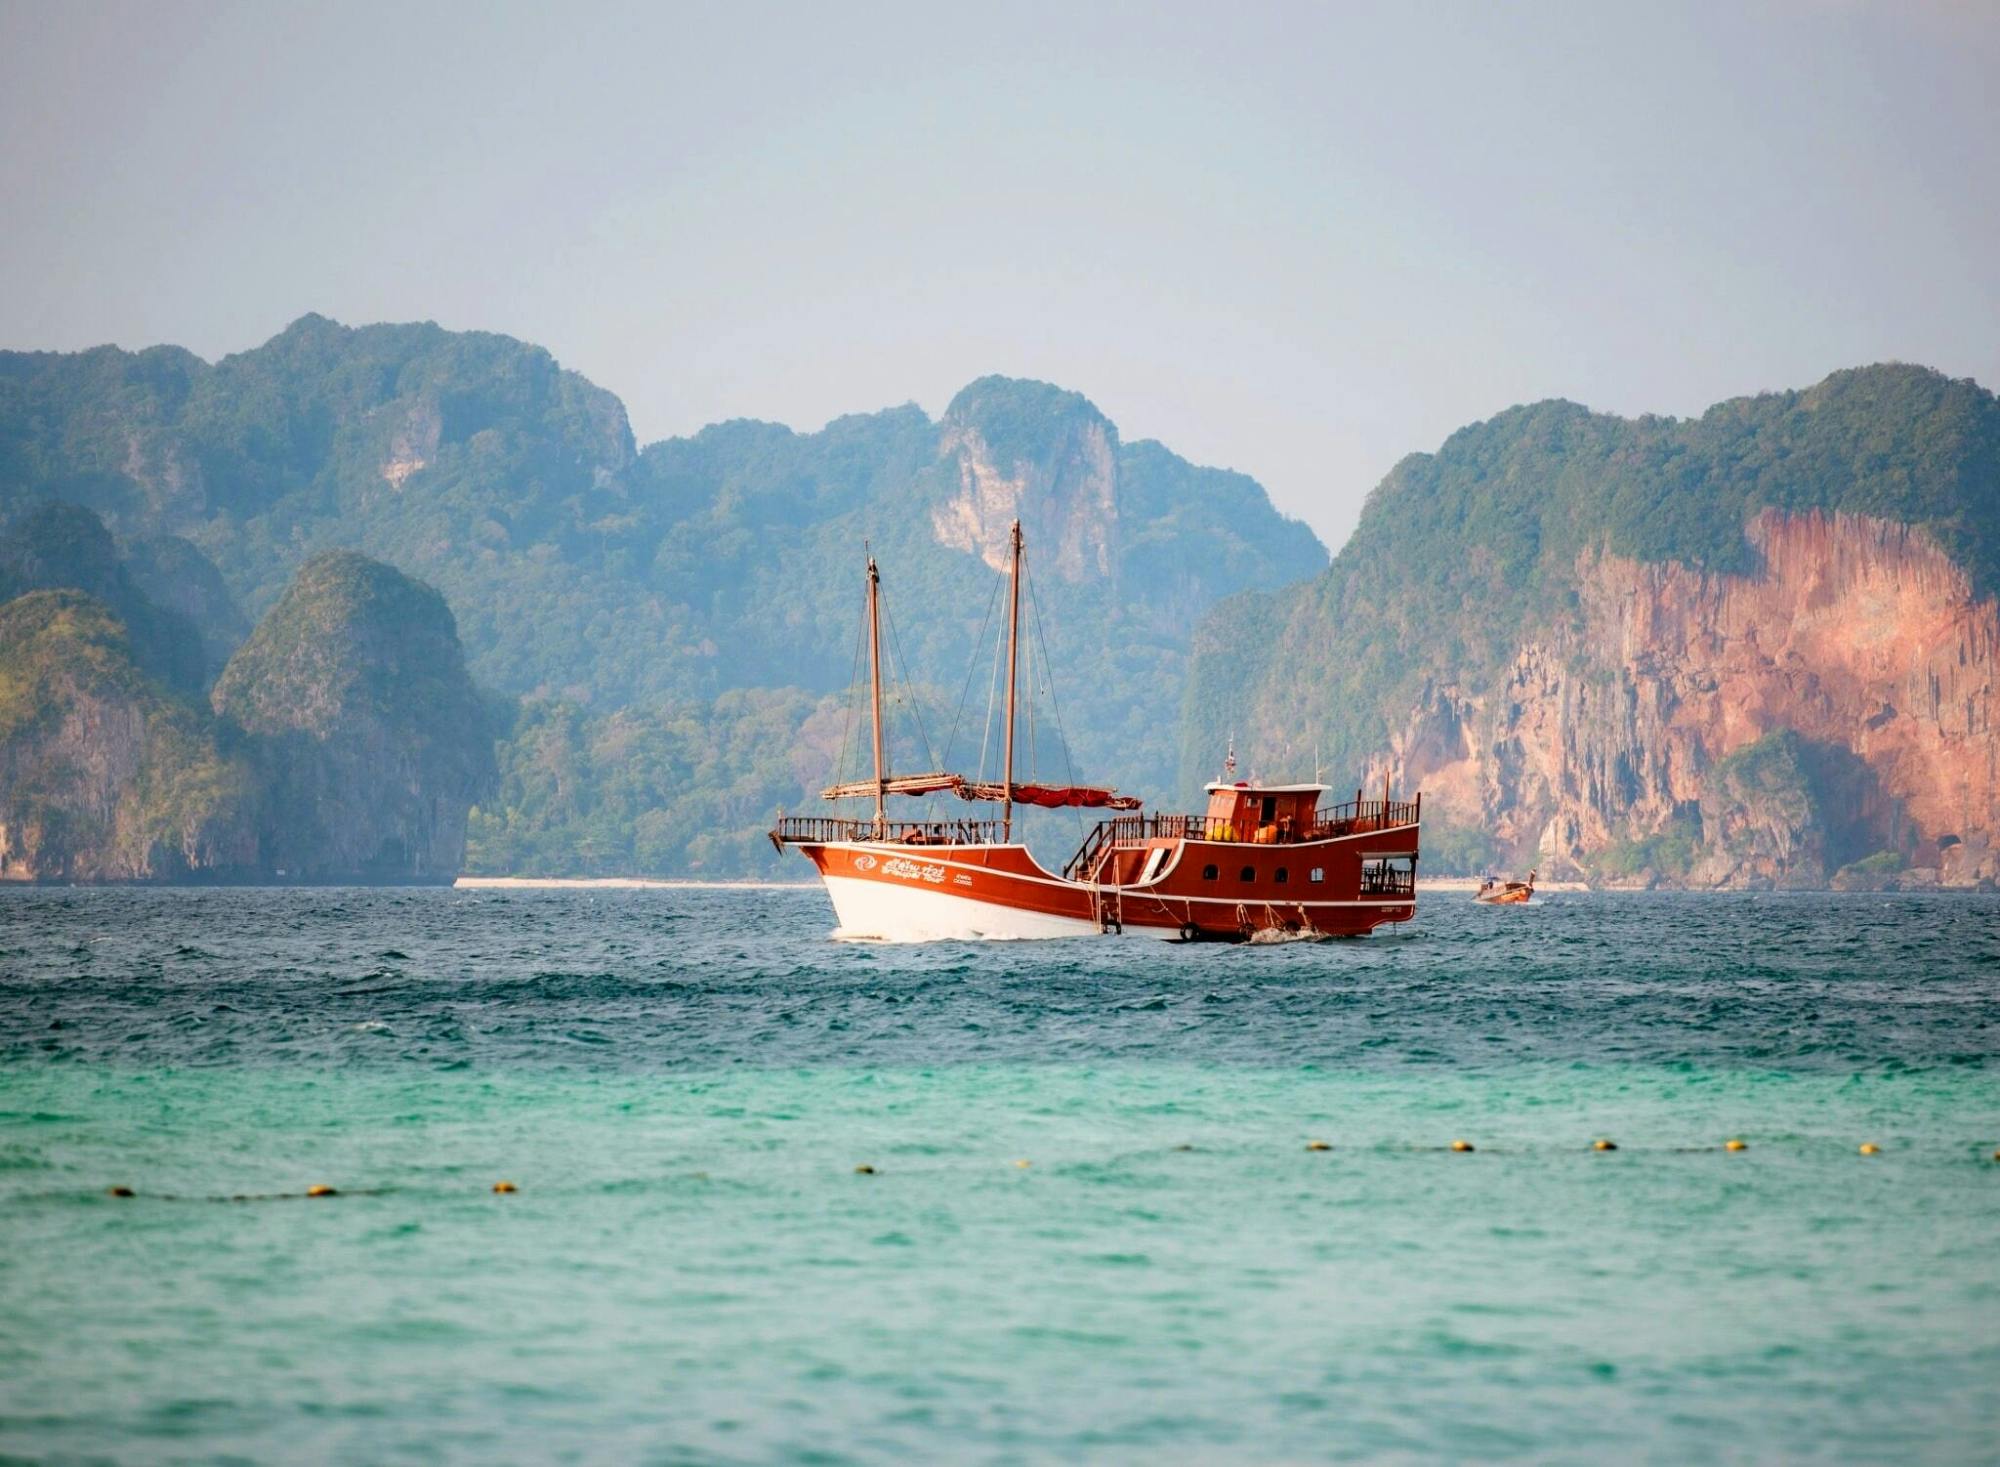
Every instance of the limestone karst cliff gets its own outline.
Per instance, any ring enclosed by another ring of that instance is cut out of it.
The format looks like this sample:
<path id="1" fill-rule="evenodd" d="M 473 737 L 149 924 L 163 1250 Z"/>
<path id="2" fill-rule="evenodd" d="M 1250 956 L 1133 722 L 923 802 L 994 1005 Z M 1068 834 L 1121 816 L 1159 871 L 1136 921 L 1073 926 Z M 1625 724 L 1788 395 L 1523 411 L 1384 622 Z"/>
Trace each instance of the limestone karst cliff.
<path id="1" fill-rule="evenodd" d="M 1040 563 L 1053 578 L 1072 583 L 1111 577 L 1120 569 L 1116 541 L 1119 528 L 1118 443 L 1114 427 L 1081 395 L 1042 385 L 991 378 L 973 384 L 956 398 L 940 424 L 939 453 L 956 473 L 955 491 L 931 510 L 934 535 L 941 545 L 978 554 L 995 572 L 1007 567 L 1010 525 L 1018 517 Z"/>
<path id="2" fill-rule="evenodd" d="M 1906 366 L 1844 372 L 1810 390 L 1723 404 L 1697 420 L 1619 420 L 1560 403 L 1513 410 L 1399 466 L 1371 498 L 1360 529 L 1323 577 L 1287 592 L 1226 603 L 1198 636 L 1185 760 L 1212 766 L 1228 729 L 1237 729 L 1253 768 L 1292 773 L 1323 757 L 1332 775 L 1422 791 L 1432 869 L 1526 868 L 1606 882 L 1697 886 L 1982 885 L 2000 881 L 2000 736 L 1993 719 L 2000 660 L 2000 403 L 1978 386 Z"/>
<path id="3" fill-rule="evenodd" d="M 35 499 L 65 499 L 104 518 L 149 597 L 196 619 L 210 677 L 313 553 L 350 547 L 421 577 L 450 601 L 473 678 L 519 708 L 504 731 L 503 786 L 472 819 L 475 870 L 730 875 L 773 869 L 776 856 L 761 836 L 777 806 L 797 807 L 832 771 L 798 772 L 797 751 L 818 746 L 775 712 L 847 696 L 863 542 L 882 562 L 901 655 L 935 737 L 948 734 L 1012 516 L 1028 521 L 1034 599 L 1064 701 L 1061 737 L 1037 740 L 1052 777 L 1091 777 L 1164 795 L 1172 788 L 1187 647 L 1197 621 L 1221 596 L 1309 576 L 1326 566 L 1326 550 L 1244 474 L 1187 463 L 1156 441 L 1127 442 L 1085 397 L 1044 383 L 986 376 L 962 390 L 937 420 L 913 404 L 841 417 L 812 432 L 740 419 L 637 449 L 619 401 L 529 343 L 422 323 L 355 327 L 308 315 L 262 346 L 209 363 L 174 348 L 0 354 L 0 521 Z M 899 765 L 929 758 L 909 709 L 899 709 L 890 755 Z M 575 729 L 577 758 L 557 777 L 529 756 Z M 644 757 L 601 761 L 594 750 L 629 749 L 636 729 L 650 732 Z"/>
<path id="4" fill-rule="evenodd" d="M 493 781 L 492 740 L 441 597 L 387 566 L 347 552 L 316 557 L 228 664 L 210 702 L 168 676 L 202 654 L 187 617 L 150 603 L 89 512 L 65 508 L 59 516 L 36 515 L 27 541 L 67 552 L 0 557 L 10 579 L 86 580 L 119 602 L 60 584 L 0 600 L 0 881 L 450 881 L 461 867 L 468 807 Z M 186 568 L 199 553 L 167 547 L 150 566 Z M 0 542 L 18 551 L 23 535 Z"/>
<path id="5" fill-rule="evenodd" d="M 1763 565 L 1745 576 L 1589 554 L 1577 566 L 1574 616 L 1523 645 L 1496 686 L 1433 683 L 1369 773 L 1423 792 L 1440 823 L 1487 832 L 1497 849 L 1561 875 L 1676 876 L 1698 885 L 1823 884 L 1845 866 L 1885 851 L 1947 883 L 1967 883 L 2000 877 L 2000 748 L 1993 713 L 2000 676 L 2000 632 L 1994 600 L 1975 598 L 1967 578 L 1922 532 L 1864 516 L 1762 512 L 1748 529 Z M 1689 848 L 1676 853 L 1665 844 L 1684 830 Z"/>
<path id="6" fill-rule="evenodd" d="M 126 627 L 105 603 L 76 590 L 37 590 L 0 605 L 0 879 L 19 881 L 171 880 L 205 876 L 249 876 L 258 870 L 257 789 L 247 761 L 224 746 L 210 720 L 141 669 Z"/>
<path id="7" fill-rule="evenodd" d="M 492 742 L 479 699 L 466 670 L 451 613 L 436 591 L 353 552 L 327 552 L 305 563 L 288 591 L 227 665 L 212 694 L 216 714 L 246 733 L 266 781 L 262 843 L 266 861 L 287 879 L 324 880 L 351 877 L 376 881 L 450 881 L 462 867 L 468 807 L 493 783 Z"/>

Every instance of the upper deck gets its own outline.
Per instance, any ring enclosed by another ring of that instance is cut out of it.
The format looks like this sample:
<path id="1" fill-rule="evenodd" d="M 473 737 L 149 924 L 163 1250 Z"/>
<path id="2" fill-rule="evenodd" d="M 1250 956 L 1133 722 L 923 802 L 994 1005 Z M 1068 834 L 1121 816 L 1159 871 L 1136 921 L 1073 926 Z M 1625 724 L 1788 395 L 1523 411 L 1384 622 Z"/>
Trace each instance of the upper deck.
<path id="1" fill-rule="evenodd" d="M 1359 789 L 1352 800 L 1323 808 L 1318 802 L 1330 787 L 1323 784 L 1262 785 L 1245 782 L 1208 784 L 1209 808 L 1204 815 L 1159 814 L 1122 816 L 1100 821 L 1063 869 L 1064 876 L 1077 880 L 1128 880 L 1112 858 L 1123 852 L 1142 852 L 1160 844 L 1183 841 L 1285 845 L 1332 839 L 1417 825 L 1420 821 L 1421 793 L 1413 801 L 1367 800 Z"/>

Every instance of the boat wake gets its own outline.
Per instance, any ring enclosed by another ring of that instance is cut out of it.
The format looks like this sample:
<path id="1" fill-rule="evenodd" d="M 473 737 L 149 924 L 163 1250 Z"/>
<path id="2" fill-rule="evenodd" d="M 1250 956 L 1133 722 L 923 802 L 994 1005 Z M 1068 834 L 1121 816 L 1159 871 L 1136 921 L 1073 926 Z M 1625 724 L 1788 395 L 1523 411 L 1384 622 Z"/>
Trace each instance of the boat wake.
<path id="1" fill-rule="evenodd" d="M 1328 940 L 1333 935 L 1307 929 L 1288 930 L 1276 927 L 1266 927 L 1254 930 L 1247 940 L 1254 945 L 1267 945 Z"/>
<path id="2" fill-rule="evenodd" d="M 829 935 L 830 940 L 838 942 L 884 945 L 918 944 L 939 941 L 982 942 L 1012 942 L 1025 940 L 1020 935 L 1010 933 L 950 932 L 913 931 L 895 936 L 836 928 Z"/>

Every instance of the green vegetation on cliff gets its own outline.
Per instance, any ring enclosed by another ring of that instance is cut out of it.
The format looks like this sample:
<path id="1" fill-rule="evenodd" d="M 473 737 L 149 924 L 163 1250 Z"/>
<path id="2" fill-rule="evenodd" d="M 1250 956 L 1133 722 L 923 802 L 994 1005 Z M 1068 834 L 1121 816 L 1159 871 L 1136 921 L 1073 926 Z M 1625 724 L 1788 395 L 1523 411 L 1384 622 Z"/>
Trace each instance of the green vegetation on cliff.
<path id="1" fill-rule="evenodd" d="M 1516 408 L 1453 434 L 1436 453 L 1407 457 L 1371 494 L 1358 528 L 1326 571 L 1303 585 L 1240 597 L 1217 608 L 1197 635 L 1188 693 L 1182 776 L 1205 770 L 1232 726 L 1243 736 L 1253 759 L 1293 764 L 1317 743 L 1330 769 L 1355 769 L 1379 753 L 1430 682 L 1490 687 L 1524 640 L 1570 615 L 1579 556 L 1590 550 L 1740 573 L 1756 565 L 1745 524 L 1760 510 L 1851 512 L 1920 527 L 1957 560 L 1983 595 L 2000 590 L 2000 401 L 1976 384 L 1914 366 L 1888 365 L 1838 372 L 1811 389 L 1726 401 L 1696 419 L 1620 419 L 1561 401 Z"/>
<path id="2" fill-rule="evenodd" d="M 351 872 L 384 879 L 448 879 L 456 875 L 463 850 L 465 811 L 492 783 L 492 741 L 484 708 L 467 673 L 451 613 L 436 591 L 354 552 L 327 552 L 311 559 L 223 671 L 212 696 L 216 712 L 252 737 L 269 784 L 264 840 L 266 858 L 292 877 L 320 878 Z"/>
<path id="3" fill-rule="evenodd" d="M 839 419 L 815 433 L 737 421 L 636 450 L 619 401 L 521 341 L 423 324 L 349 328 L 309 315 L 263 346 L 210 365 L 175 349 L 0 355 L 0 515 L 39 496 L 90 506 L 106 518 L 155 600 L 195 617 L 212 647 L 241 640 L 234 606 L 261 615 L 313 553 L 348 547 L 421 577 L 451 602 L 474 678 L 522 706 L 522 730 L 573 715 L 605 728 L 626 708 L 640 722 L 735 721 L 719 700 L 740 691 L 756 706 L 841 695 L 851 667 L 864 540 L 876 548 L 910 678 L 957 693 L 996 577 L 991 565 L 1011 512 L 1027 521 L 1034 584 L 1078 775 L 1170 796 L 1187 644 L 1198 619 L 1221 597 L 1310 575 L 1327 562 L 1311 532 L 1277 514 L 1252 479 L 1186 463 L 1155 442 L 1128 444 L 1086 398 L 1045 384 L 992 377 L 971 384 L 936 422 L 913 405 Z M 573 781 L 580 804 L 515 802 L 509 845 L 483 824 L 474 857 L 489 871 L 527 850 L 557 861 L 577 810 L 621 822 L 609 846 L 716 870 L 692 845 L 640 839 L 637 808 L 585 737 Z M 759 744 L 726 741 L 691 777 L 727 809 L 748 785 L 795 809 L 809 787 L 766 778 L 777 765 Z M 219 567 L 224 593 L 166 594 L 189 578 L 151 572 L 179 552 L 170 536 Z M 766 869 L 774 858 L 738 832 L 723 842 L 748 869 Z"/>
<path id="4" fill-rule="evenodd" d="M 125 879 L 247 873 L 255 866 L 255 786 L 247 761 L 225 749 L 209 719 L 141 670 L 126 625 L 102 601 L 74 590 L 36 590 L 0 605 L 0 877 L 16 879 Z"/>
<path id="5" fill-rule="evenodd" d="M 467 675 L 449 612 L 436 592 L 352 552 L 315 557 L 230 662 L 213 693 L 215 708 L 149 672 L 128 618 L 80 588 L 36 589 L 0 604 L 0 878 L 25 880 L 356 879 L 450 880 L 461 866 L 466 808 L 493 783 L 490 720 Z M 39 512 L 33 542 L 84 547 L 91 553 L 23 561 L 41 579 L 77 578 L 127 597 L 131 619 L 173 627 L 174 619 L 138 594 L 89 512 L 66 507 L 58 517 Z M 201 652 L 183 621 L 178 649 Z"/>
<path id="6" fill-rule="evenodd" d="M 726 877 L 762 867 L 771 851 L 766 834 L 773 809 L 786 805 L 797 811 L 806 789 L 824 782 L 841 713 L 835 701 L 791 689 L 730 691 L 707 703 L 628 708 L 592 719 L 572 704 L 529 704 L 502 748 L 498 790 L 472 814 L 467 861 L 470 868 L 521 875 L 600 876 L 653 872 Z"/>
<path id="7" fill-rule="evenodd" d="M 35 590 L 74 589 L 98 599 L 123 624 L 134 657 L 147 672 L 181 691 L 196 691 L 206 683 L 207 671 L 200 635 L 190 617 L 155 603 L 136 579 L 100 520 L 93 513 L 73 505 L 48 501 L 28 507 L 0 532 L 0 602 Z M 193 568 L 184 564 L 183 571 L 192 577 Z"/>

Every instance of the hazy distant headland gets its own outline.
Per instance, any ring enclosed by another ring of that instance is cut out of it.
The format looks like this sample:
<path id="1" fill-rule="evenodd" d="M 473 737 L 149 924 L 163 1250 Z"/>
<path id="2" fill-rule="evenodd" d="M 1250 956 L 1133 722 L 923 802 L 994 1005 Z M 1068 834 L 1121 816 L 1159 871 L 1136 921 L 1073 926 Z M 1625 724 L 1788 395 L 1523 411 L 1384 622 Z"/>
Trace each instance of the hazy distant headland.
<path id="1" fill-rule="evenodd" d="M 1726 402 L 1697 420 L 1613 419 L 1563 402 L 1513 409 L 1397 466 L 1336 559 L 1248 478 L 1131 442 L 1079 394 L 1041 383 L 985 377 L 933 421 L 914 405 L 840 419 L 815 434 L 741 421 L 638 449 L 619 400 L 517 340 L 419 325 L 349 328 L 309 315 L 264 346 L 210 365 L 177 348 L 0 355 L 0 876 L 49 879 L 449 880 L 454 874 L 739 878 L 778 871 L 762 833 L 777 807 L 802 810 L 835 768 L 846 725 L 864 538 L 883 565 L 896 659 L 924 709 L 895 708 L 901 766 L 942 758 L 1012 517 L 1023 518 L 1067 742 L 1044 760 L 1182 807 L 1232 734 L 1259 773 L 1394 782 L 1426 793 L 1428 870 L 1537 865 L 1555 877 L 1688 885 L 1980 884 L 2000 874 L 2000 752 L 1991 723 L 2000 553 L 2000 407 L 1986 390 L 1914 367 L 1861 368 L 1804 391 Z"/>

